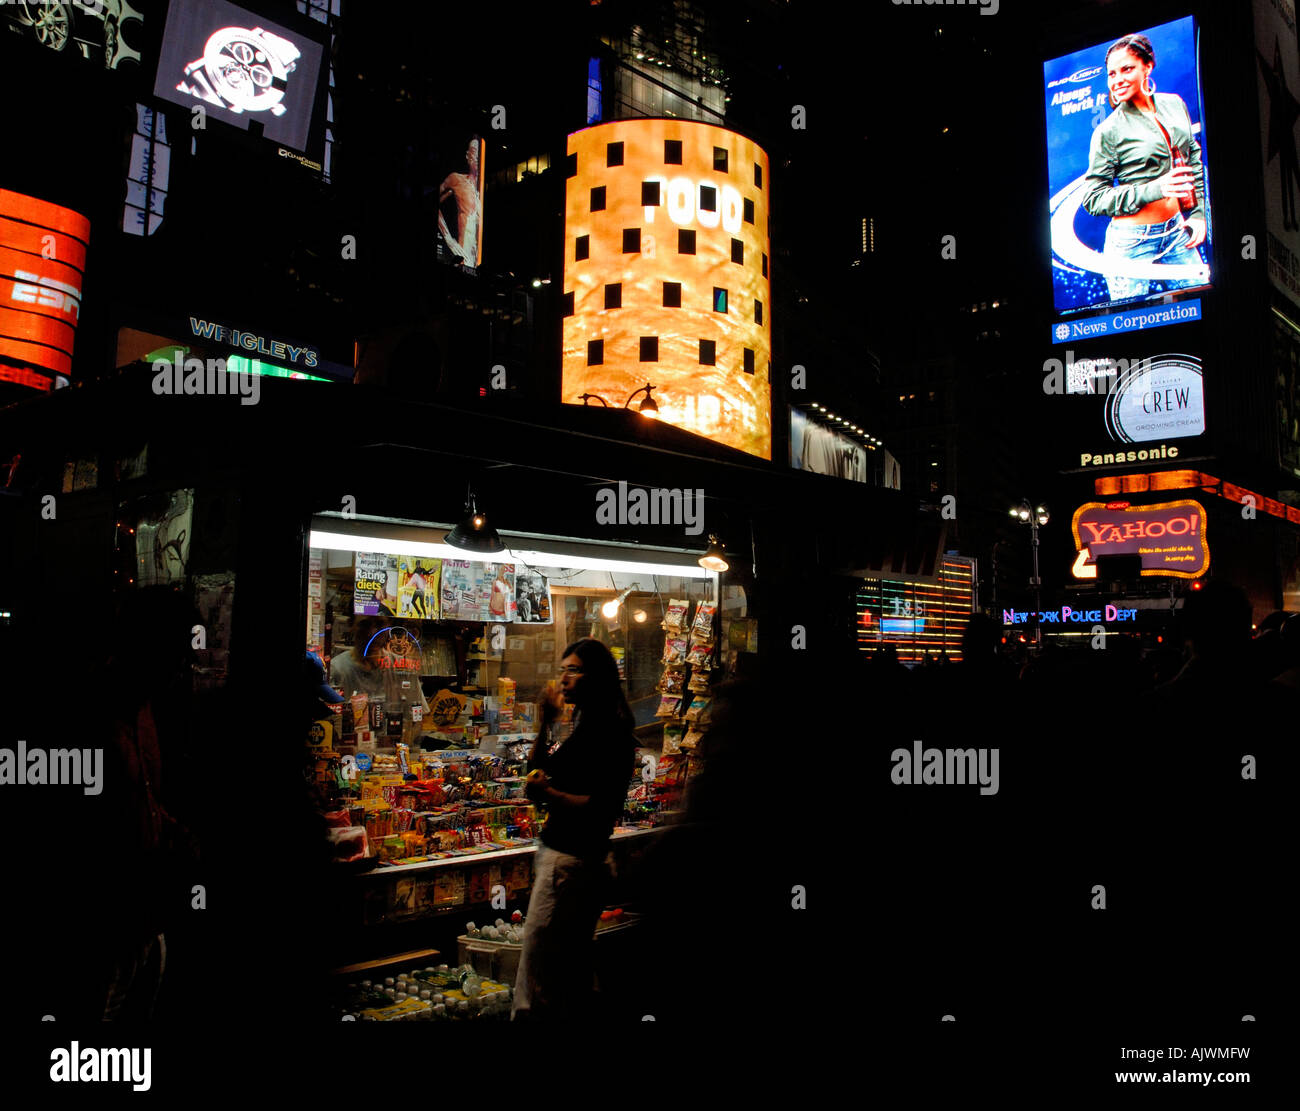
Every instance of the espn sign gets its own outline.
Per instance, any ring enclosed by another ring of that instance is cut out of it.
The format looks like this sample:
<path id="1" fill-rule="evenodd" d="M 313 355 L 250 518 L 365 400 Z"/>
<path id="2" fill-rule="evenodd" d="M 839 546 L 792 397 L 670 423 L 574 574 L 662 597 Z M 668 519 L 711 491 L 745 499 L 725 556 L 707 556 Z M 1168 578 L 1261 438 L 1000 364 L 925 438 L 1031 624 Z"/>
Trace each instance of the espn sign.
<path id="1" fill-rule="evenodd" d="M 1089 502 L 1079 507 L 1074 514 L 1072 528 L 1078 554 L 1073 569 L 1075 578 L 1097 578 L 1097 557 L 1116 555 L 1140 555 L 1142 563 L 1141 576 L 1201 577 L 1208 569 L 1210 558 L 1206 538 L 1206 514 L 1200 504 L 1190 499 L 1139 507 L 1118 503 Z"/>
<path id="2" fill-rule="evenodd" d="M 16 373 L 6 374 L 3 380 L 29 382 L 39 379 L 47 390 L 54 376 L 70 376 L 90 227 L 89 221 L 78 213 L 36 198 L 0 189 L 0 362 Z"/>

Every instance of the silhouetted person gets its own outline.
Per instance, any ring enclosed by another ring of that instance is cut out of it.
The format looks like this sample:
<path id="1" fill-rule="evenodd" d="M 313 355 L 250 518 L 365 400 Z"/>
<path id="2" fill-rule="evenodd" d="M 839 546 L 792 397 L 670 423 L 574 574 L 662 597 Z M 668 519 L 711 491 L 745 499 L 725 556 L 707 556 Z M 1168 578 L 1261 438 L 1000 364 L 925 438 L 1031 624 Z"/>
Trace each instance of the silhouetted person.
<path id="1" fill-rule="evenodd" d="M 785 789 L 772 781 L 778 743 L 769 684 L 732 680 L 715 690 L 712 722 L 702 746 L 703 769 L 687 786 L 683 821 L 660 832 L 636 877 L 645 912 L 646 952 L 654 952 L 656 965 L 672 974 L 644 976 L 641 1013 L 675 1024 L 781 1024 L 790 1016 L 773 1012 L 771 982 L 762 970 L 803 958 L 801 937 L 812 910 L 795 910 L 795 885 L 806 886 L 810 899 L 819 897 L 813 856 L 785 834 L 772 829 L 757 842 L 736 832 L 752 824 L 757 810 Z M 706 978 L 715 986 L 706 994 L 696 988 Z"/>
<path id="2" fill-rule="evenodd" d="M 192 859 L 197 849 L 188 831 L 172 816 L 166 805 L 163 745 L 183 734 L 192 685 L 191 653 L 186 649 L 195 616 L 182 595 L 165 587 L 147 587 L 118 597 L 109 658 L 91 675 L 92 702 L 103 715 L 104 791 L 91 826 L 107 880 L 82 878 L 88 883 L 108 882 L 111 896 L 99 905 L 111 909 L 88 935 L 98 968 L 104 1020 L 146 1020 L 151 1019 L 166 968 L 166 926 L 182 911 L 175 880 L 181 860 Z"/>
<path id="3" fill-rule="evenodd" d="M 1300 707 L 1300 613 L 1288 616 L 1277 631 L 1279 670 L 1268 683 L 1267 702 L 1273 708 L 1283 713 L 1296 714 Z M 1296 717 L 1291 717 L 1291 726 L 1294 733 Z"/>
<path id="4" fill-rule="evenodd" d="M 1244 592 L 1234 585 L 1223 581 L 1210 581 L 1199 591 L 1190 592 L 1183 607 L 1182 618 L 1186 663 L 1174 678 L 1156 689 L 1158 694 L 1168 697 L 1182 697 L 1197 693 L 1218 703 L 1225 692 L 1221 684 L 1243 682 L 1255 687 L 1259 682 L 1248 674 L 1251 633 L 1251 606 Z"/>
<path id="5" fill-rule="evenodd" d="M 968 711 L 997 705 L 995 700 L 1013 684 L 1012 674 L 1000 655 L 1001 633 L 992 618 L 982 613 L 976 613 L 971 616 L 962 638 L 962 662 L 944 667 L 943 689 L 952 695 L 952 702 L 959 704 L 948 709 Z"/>
<path id="6" fill-rule="evenodd" d="M 304 662 L 303 711 L 306 721 L 313 722 L 323 718 L 332 720 L 337 731 L 340 720 L 338 715 L 330 708 L 343 703 L 344 699 L 326 680 L 324 666 L 319 656 L 311 652 L 306 652 Z"/>
<path id="7" fill-rule="evenodd" d="M 1213 581 L 1187 595 L 1180 621 L 1186 662 L 1173 679 L 1156 687 L 1138 713 L 1131 714 L 1124 730 L 1132 752 L 1131 771 L 1139 802 L 1154 829 L 1180 828 L 1188 850 L 1223 852 L 1229 838 L 1240 836 L 1266 815 L 1259 804 L 1260 786 L 1243 779 L 1243 760 L 1250 755 L 1268 769 L 1278 738 L 1266 725 L 1261 700 L 1267 683 L 1251 667 L 1251 605 L 1244 591 L 1227 581 Z"/>

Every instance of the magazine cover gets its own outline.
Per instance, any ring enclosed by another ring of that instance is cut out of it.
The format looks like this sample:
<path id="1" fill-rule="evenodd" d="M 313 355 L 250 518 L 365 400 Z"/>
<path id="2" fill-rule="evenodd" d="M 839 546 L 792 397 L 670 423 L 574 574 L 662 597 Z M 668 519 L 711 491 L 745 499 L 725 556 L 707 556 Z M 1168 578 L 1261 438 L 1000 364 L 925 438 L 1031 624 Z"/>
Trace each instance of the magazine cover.
<path id="1" fill-rule="evenodd" d="M 491 621 L 498 622 L 514 622 L 517 614 L 515 564 L 490 564 L 493 574 L 489 607 Z"/>
<path id="2" fill-rule="evenodd" d="M 439 588 L 441 568 L 441 559 L 434 557 L 404 556 L 399 557 L 399 583 L 398 588 L 399 616 L 417 618 L 425 620 L 437 620 L 441 613 Z"/>
<path id="3" fill-rule="evenodd" d="M 475 562 L 471 563 L 470 569 L 472 588 L 472 597 L 470 604 L 472 615 L 467 617 L 463 610 L 460 619 L 484 623 L 490 619 L 490 606 L 493 587 L 493 564 Z"/>
<path id="4" fill-rule="evenodd" d="M 398 581 L 398 556 L 381 553 L 370 553 L 358 552 L 356 556 L 353 612 L 357 615 L 396 616 Z"/>
<path id="5" fill-rule="evenodd" d="M 443 619 L 474 620 L 477 608 L 475 579 L 473 566 L 469 560 L 447 559 L 442 562 L 441 595 L 442 599 L 441 614 Z"/>
<path id="6" fill-rule="evenodd" d="M 516 586 L 515 593 L 517 612 L 516 621 L 530 623 L 552 623 L 551 600 L 548 581 L 545 576 L 534 570 L 516 571 Z"/>

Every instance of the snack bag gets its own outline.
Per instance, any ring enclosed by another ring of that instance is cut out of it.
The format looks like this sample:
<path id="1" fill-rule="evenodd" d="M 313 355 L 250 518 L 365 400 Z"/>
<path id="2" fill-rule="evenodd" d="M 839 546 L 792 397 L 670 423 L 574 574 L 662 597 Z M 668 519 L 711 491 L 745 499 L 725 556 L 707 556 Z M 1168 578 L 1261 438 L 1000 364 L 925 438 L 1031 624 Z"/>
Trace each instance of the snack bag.
<path id="1" fill-rule="evenodd" d="M 692 672 L 687 688 L 691 692 L 703 692 L 708 690 L 710 686 L 710 672 L 704 668 L 698 667 Z"/>
<path id="2" fill-rule="evenodd" d="M 709 708 L 711 704 L 711 699 L 703 696 L 698 696 L 693 699 L 685 716 L 688 721 L 703 723 L 708 720 Z"/>
<path id="3" fill-rule="evenodd" d="M 692 751 L 696 749 L 704 736 L 704 731 L 693 728 L 687 732 L 686 736 L 681 743 L 681 749 L 684 751 Z"/>
<path id="4" fill-rule="evenodd" d="M 717 608 L 715 603 L 707 602 L 701 602 L 697 608 L 694 624 L 692 628 L 693 637 L 701 641 L 711 643 L 713 639 L 714 616 Z"/>
<path id="5" fill-rule="evenodd" d="M 662 662 L 670 666 L 675 665 L 679 666 L 685 664 L 688 646 L 688 639 L 681 637 L 668 637 L 665 641 L 664 657 Z"/>
<path id="6" fill-rule="evenodd" d="M 690 604 L 689 600 L 671 599 L 664 618 L 664 628 L 671 633 L 682 631 L 686 626 L 686 618 Z"/>
<path id="7" fill-rule="evenodd" d="M 677 717 L 682 699 L 681 695 L 663 695 L 660 705 L 655 715 L 657 717 Z"/>
<path id="8" fill-rule="evenodd" d="M 669 694 L 682 694 L 685 675 L 683 670 L 667 669 L 663 674 L 657 687 L 659 691 Z"/>
<path id="9" fill-rule="evenodd" d="M 709 667 L 713 654 L 713 645 L 697 641 L 693 639 L 686 659 L 687 663 L 693 667 Z"/>
<path id="10" fill-rule="evenodd" d="M 667 756 L 681 752 L 681 744 L 685 730 L 680 724 L 665 724 L 663 738 L 663 755 Z"/>

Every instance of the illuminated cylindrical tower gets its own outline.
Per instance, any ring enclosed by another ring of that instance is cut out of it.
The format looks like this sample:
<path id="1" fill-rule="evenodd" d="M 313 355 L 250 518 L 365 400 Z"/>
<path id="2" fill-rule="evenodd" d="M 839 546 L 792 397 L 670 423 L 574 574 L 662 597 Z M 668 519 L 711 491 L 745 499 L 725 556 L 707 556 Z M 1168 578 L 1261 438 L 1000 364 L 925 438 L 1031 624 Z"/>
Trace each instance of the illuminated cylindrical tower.
<path id="1" fill-rule="evenodd" d="M 767 154 L 749 139 L 716 126 L 685 120 L 635 119 L 597 125 L 568 136 L 562 400 L 580 404 L 583 393 L 597 395 L 612 407 L 621 407 L 632 392 L 650 382 L 661 420 L 766 459 L 771 459 L 769 174 Z"/>

